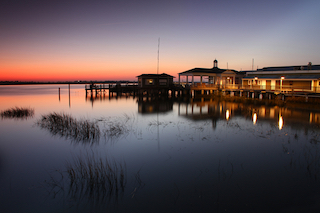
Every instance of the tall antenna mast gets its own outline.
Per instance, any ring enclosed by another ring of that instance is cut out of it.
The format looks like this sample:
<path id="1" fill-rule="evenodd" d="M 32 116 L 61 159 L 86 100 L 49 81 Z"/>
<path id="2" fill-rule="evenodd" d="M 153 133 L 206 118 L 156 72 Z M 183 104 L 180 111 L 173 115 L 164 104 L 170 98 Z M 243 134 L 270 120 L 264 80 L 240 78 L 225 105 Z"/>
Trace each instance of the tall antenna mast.
<path id="1" fill-rule="evenodd" d="M 159 54 L 160 40 L 160 36 L 158 39 L 158 52 L 157 65 L 157 74 L 159 74 Z"/>
<path id="2" fill-rule="evenodd" d="M 252 59 L 252 70 L 254 70 L 254 59 Z"/>

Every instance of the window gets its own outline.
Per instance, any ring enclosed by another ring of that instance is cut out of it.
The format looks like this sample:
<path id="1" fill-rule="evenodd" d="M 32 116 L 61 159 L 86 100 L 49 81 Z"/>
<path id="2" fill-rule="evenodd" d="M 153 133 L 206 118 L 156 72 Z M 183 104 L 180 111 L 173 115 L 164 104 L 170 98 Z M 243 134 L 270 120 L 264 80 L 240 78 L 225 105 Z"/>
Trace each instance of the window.
<path id="1" fill-rule="evenodd" d="M 154 85 L 154 79 L 146 79 L 146 85 Z"/>
<path id="2" fill-rule="evenodd" d="M 166 86 L 167 84 L 167 79 L 159 79 L 159 85 L 162 86 Z"/>

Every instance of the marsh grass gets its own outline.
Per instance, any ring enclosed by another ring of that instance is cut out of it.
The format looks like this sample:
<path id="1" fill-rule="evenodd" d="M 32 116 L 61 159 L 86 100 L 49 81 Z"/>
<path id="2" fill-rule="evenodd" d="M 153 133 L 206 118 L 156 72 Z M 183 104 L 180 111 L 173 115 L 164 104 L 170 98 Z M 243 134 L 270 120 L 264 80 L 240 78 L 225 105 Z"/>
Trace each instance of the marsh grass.
<path id="1" fill-rule="evenodd" d="M 29 108 L 17 107 L 13 107 L 13 108 L 2 111 L 1 110 L 0 116 L 1 114 L 1 118 L 5 118 L 22 119 L 26 119 L 34 116 L 34 109 Z"/>
<path id="2" fill-rule="evenodd" d="M 116 161 L 97 156 L 92 153 L 87 153 L 84 155 L 79 155 L 75 157 L 69 162 L 65 163 L 65 171 L 61 172 L 57 171 L 54 179 L 51 175 L 50 181 L 46 182 L 49 187 L 49 192 L 55 197 L 63 192 L 66 197 L 64 199 L 72 200 L 80 205 L 85 204 L 89 204 L 93 206 L 99 206 L 102 204 L 112 203 L 117 203 L 118 199 L 123 195 L 126 185 L 126 163 L 117 163 Z"/>
<path id="3" fill-rule="evenodd" d="M 62 113 L 57 113 L 53 112 L 55 113 L 50 113 L 42 116 L 40 120 L 38 120 L 36 124 L 42 129 L 46 129 L 53 135 L 58 135 L 67 139 L 70 139 L 75 142 L 81 142 L 93 144 L 99 142 L 100 136 L 100 130 L 99 125 L 95 122 L 83 119 L 78 120 L 74 118 L 70 115 Z"/>
<path id="4" fill-rule="evenodd" d="M 134 128 L 133 128 L 135 120 L 135 118 L 136 117 L 125 114 L 123 116 L 119 117 L 103 117 L 97 120 L 102 123 L 104 127 L 102 131 L 105 138 L 109 141 L 115 141 L 121 138 L 126 137 L 131 133 L 135 133 L 136 132 Z"/>
<path id="5" fill-rule="evenodd" d="M 79 142 L 91 144 L 99 143 L 101 132 L 107 141 L 115 141 L 123 137 L 127 136 L 131 133 L 135 134 L 137 132 L 135 128 L 133 128 L 135 120 L 135 117 L 124 114 L 124 116 L 118 117 L 103 117 L 99 119 L 92 121 L 84 119 L 78 119 L 74 118 L 70 115 L 63 113 L 59 113 L 53 112 L 43 116 L 36 123 L 40 128 L 48 130 L 52 135 L 57 135 L 66 139 L 70 139 L 74 142 L 79 143 Z M 100 132 L 100 127 L 102 124 L 102 129 Z"/>
<path id="6" fill-rule="evenodd" d="M 88 200 L 95 202 L 103 202 L 107 199 L 113 199 L 117 200 L 120 194 L 122 194 L 124 191 L 126 183 L 126 166 L 121 164 L 116 163 L 115 161 L 111 161 L 106 158 L 96 157 L 93 154 L 82 157 L 81 156 L 74 158 L 73 163 L 67 163 L 66 169 L 67 169 L 69 188 L 69 194 L 72 198 L 76 198 L 78 200 L 85 198 Z"/>

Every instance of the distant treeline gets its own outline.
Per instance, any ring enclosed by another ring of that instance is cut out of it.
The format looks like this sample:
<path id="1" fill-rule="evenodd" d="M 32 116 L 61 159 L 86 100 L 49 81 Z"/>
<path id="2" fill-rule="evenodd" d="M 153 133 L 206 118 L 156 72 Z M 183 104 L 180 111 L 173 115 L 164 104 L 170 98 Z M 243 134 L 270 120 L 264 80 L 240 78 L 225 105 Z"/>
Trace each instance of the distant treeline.
<path id="1" fill-rule="evenodd" d="M 129 81 L 122 80 L 118 81 L 65 81 L 49 82 L 45 82 L 23 81 L 0 81 L 0 85 L 21 85 L 38 84 L 89 84 L 93 83 L 108 84 L 112 84 L 120 82 L 121 83 L 137 83 L 137 81 Z"/>

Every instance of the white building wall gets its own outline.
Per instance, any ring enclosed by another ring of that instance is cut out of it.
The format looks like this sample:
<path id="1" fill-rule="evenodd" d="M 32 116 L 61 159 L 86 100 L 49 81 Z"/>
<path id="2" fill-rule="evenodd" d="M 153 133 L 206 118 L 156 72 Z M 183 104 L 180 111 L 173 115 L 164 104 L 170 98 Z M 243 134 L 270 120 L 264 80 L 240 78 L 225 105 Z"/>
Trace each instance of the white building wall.
<path id="1" fill-rule="evenodd" d="M 275 90 L 276 86 L 276 80 L 271 80 L 271 90 Z"/>

